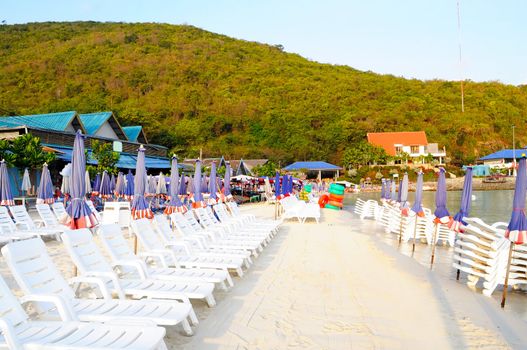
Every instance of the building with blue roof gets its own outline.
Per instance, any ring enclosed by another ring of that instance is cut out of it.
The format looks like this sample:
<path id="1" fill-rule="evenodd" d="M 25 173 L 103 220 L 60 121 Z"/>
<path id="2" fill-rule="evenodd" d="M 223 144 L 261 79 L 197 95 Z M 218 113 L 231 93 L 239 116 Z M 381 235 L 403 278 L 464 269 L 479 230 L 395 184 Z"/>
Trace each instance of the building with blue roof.
<path id="1" fill-rule="evenodd" d="M 40 138 L 42 145 L 49 147 L 57 154 L 58 159 L 64 162 L 70 162 L 74 139 L 76 130 L 80 130 L 86 135 L 85 146 L 90 154 L 92 140 L 107 143 L 112 143 L 114 151 L 121 153 L 117 167 L 123 169 L 135 169 L 137 151 L 142 143 L 145 148 L 145 160 L 147 169 L 170 169 L 170 161 L 167 157 L 167 147 L 137 141 L 146 140 L 141 126 L 139 136 L 130 140 L 118 121 L 113 112 L 103 112 L 84 114 L 79 114 L 74 111 L 63 112 L 33 115 L 13 116 L 0 117 L 0 139 L 12 139 L 24 134 L 29 133 Z"/>
<path id="2" fill-rule="evenodd" d="M 129 140 L 133 142 L 146 143 L 148 143 L 147 140 L 146 136 L 143 130 L 142 126 L 126 126 L 122 128 L 128 139 Z"/>
<path id="3" fill-rule="evenodd" d="M 527 148 L 523 148 L 521 149 L 504 149 L 485 156 L 478 159 L 479 161 L 488 166 L 492 169 L 509 169 L 513 168 L 513 161 L 515 158 L 517 163 L 521 157 L 527 154 Z"/>

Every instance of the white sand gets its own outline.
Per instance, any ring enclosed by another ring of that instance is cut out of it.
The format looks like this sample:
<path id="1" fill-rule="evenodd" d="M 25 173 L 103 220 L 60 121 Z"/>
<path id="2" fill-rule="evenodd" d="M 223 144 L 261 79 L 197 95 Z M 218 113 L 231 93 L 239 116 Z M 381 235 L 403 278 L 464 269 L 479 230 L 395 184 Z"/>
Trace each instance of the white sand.
<path id="1" fill-rule="evenodd" d="M 195 303 L 195 309 L 201 321 L 193 337 L 182 336 L 178 328 L 168 328 L 168 344 L 171 349 L 467 349 L 477 348 L 490 349 L 525 348 L 527 344 L 526 323 L 510 312 L 502 311 L 494 300 L 469 290 L 463 283 L 444 279 L 410 258 L 403 256 L 393 247 L 375 241 L 371 232 L 377 229 L 372 221 L 361 221 L 347 212 L 324 210 L 321 224 L 288 222 L 243 278 L 235 278 L 235 286 L 228 292 L 215 291 L 218 306 L 209 309 L 204 303 Z M 50 253 L 66 275 L 71 276 L 73 266 L 58 243 L 49 240 Z M 270 218 L 274 207 L 261 204 L 243 208 Z M 4 262 L 0 260 L 0 270 L 11 286 L 16 287 L 7 270 Z"/>

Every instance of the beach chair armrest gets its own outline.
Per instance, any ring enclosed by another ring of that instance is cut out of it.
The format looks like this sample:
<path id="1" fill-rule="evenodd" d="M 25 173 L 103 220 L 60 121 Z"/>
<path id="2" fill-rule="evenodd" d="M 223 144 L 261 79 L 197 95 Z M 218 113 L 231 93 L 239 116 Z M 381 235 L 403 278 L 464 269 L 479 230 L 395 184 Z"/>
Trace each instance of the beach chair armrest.
<path id="1" fill-rule="evenodd" d="M 112 267 L 115 268 L 121 266 L 126 266 L 130 267 L 135 268 L 141 279 L 147 279 L 147 273 L 146 266 L 144 262 L 138 259 L 133 260 L 119 259 L 121 260 L 113 261 L 112 263 Z"/>
<path id="2" fill-rule="evenodd" d="M 103 280 L 97 277 L 91 277 L 83 275 L 81 276 L 77 276 L 70 279 L 69 282 L 71 284 L 78 284 L 83 283 L 88 284 L 94 287 L 97 287 L 99 290 L 104 299 L 112 299 L 112 297 L 111 293 L 107 287 Z"/>
<path id="3" fill-rule="evenodd" d="M 165 242 L 165 246 L 168 248 L 174 248 L 172 247 L 182 248 L 185 252 L 188 256 L 189 255 L 191 254 L 189 245 L 185 242 Z"/>
<path id="4" fill-rule="evenodd" d="M 145 259 L 151 258 L 155 260 L 160 263 L 160 264 L 163 268 L 167 268 L 168 266 L 164 254 L 165 253 L 159 252 L 147 251 L 149 252 L 143 252 L 137 253 L 137 256 Z"/>
<path id="5" fill-rule="evenodd" d="M 68 303 L 63 300 L 59 295 L 39 294 L 29 294 L 25 295 L 19 299 L 21 304 L 24 304 L 30 302 L 34 302 L 38 303 L 40 302 L 53 303 L 55 306 L 63 322 L 64 321 L 78 321 L 78 319 Z"/>
<path id="6" fill-rule="evenodd" d="M 12 325 L 5 320 L 0 318 L 0 330 L 2 334 L 4 337 L 9 349 L 21 349 L 23 348 L 16 336 L 16 333 Z"/>
<path id="7" fill-rule="evenodd" d="M 82 275 L 84 275 L 90 277 L 99 277 L 105 278 L 111 281 L 119 297 L 119 299 L 126 299 L 125 294 L 120 285 L 118 279 L 116 275 L 112 270 L 112 272 L 108 271 L 89 271 Z"/>

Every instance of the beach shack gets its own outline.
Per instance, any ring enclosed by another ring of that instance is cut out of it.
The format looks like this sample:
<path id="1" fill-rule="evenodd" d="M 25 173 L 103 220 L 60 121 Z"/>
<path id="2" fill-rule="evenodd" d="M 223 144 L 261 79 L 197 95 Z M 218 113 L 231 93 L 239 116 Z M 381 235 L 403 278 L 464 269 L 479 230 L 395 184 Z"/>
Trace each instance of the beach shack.
<path id="1" fill-rule="evenodd" d="M 338 178 L 342 169 L 342 167 L 328 163 L 324 161 L 299 161 L 288 165 L 281 170 L 288 172 L 297 172 L 304 173 L 307 178 L 319 178 L 319 179 L 331 177 Z"/>

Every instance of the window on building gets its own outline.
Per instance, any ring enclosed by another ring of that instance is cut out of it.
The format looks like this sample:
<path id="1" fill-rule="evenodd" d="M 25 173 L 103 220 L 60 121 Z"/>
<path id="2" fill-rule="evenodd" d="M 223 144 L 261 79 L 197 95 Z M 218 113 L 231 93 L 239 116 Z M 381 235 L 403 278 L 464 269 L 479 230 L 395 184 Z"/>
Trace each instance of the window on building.
<path id="1" fill-rule="evenodd" d="M 403 151 L 402 146 L 395 146 L 395 153 L 397 154 L 401 154 Z"/>
<path id="2" fill-rule="evenodd" d="M 419 146 L 411 146 L 410 149 L 411 153 L 414 154 L 418 154 L 419 152 Z"/>

